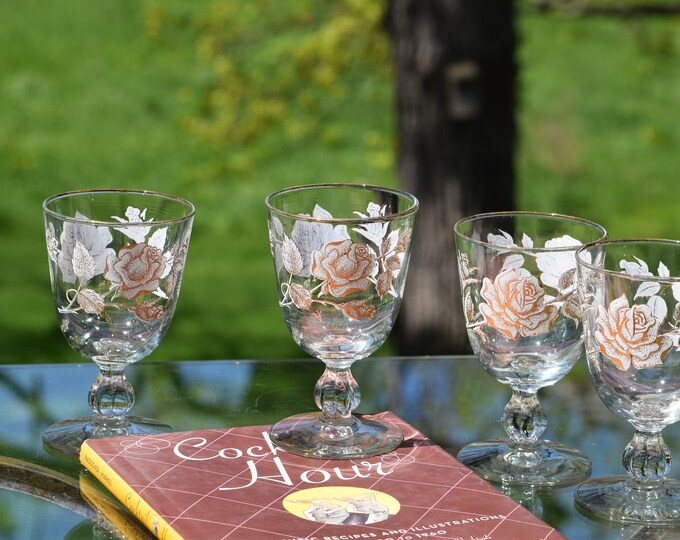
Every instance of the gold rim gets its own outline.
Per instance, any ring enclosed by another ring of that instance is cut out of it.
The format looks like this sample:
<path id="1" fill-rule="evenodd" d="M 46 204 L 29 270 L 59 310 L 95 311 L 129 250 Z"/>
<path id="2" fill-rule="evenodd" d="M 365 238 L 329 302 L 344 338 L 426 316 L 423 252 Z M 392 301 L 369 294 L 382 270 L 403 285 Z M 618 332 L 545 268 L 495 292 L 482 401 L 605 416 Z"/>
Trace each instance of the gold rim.
<path id="1" fill-rule="evenodd" d="M 266 197 L 265 203 L 269 211 L 277 215 L 282 216 L 300 221 L 307 221 L 327 223 L 344 223 L 355 224 L 368 223 L 378 221 L 392 221 L 408 217 L 416 213 L 419 208 L 419 200 L 414 196 L 406 191 L 368 184 L 340 183 L 322 183 L 320 184 L 312 184 L 293 186 L 272 193 Z M 293 213 L 281 210 L 272 205 L 272 200 L 279 196 L 297 191 L 302 191 L 314 189 L 331 189 L 334 188 L 350 188 L 360 190 L 384 192 L 404 198 L 410 202 L 411 206 L 405 210 L 377 218 L 317 218 Z"/>
<path id="2" fill-rule="evenodd" d="M 183 216 L 175 219 L 161 220 L 151 222 L 153 226 L 168 225 L 188 220 L 195 215 L 195 208 L 192 202 L 185 199 L 175 196 L 153 191 L 145 190 L 111 189 L 96 189 L 92 190 L 76 190 L 64 192 L 50 196 L 42 203 L 43 211 L 50 216 L 65 221 L 99 225 L 104 226 L 121 226 L 121 223 L 117 221 L 103 221 L 79 218 L 62 214 L 49 208 L 49 204 L 60 199 L 91 194 L 126 194 L 147 196 L 155 198 L 160 198 L 174 201 L 184 205 L 189 211 Z M 124 227 L 129 227 L 142 226 L 146 227 L 150 226 L 149 222 L 126 222 Z"/>
<path id="3" fill-rule="evenodd" d="M 599 241 L 587 244 L 578 249 L 576 253 L 577 263 L 582 266 L 592 271 L 603 274 L 620 278 L 638 281 L 644 281 L 665 283 L 672 282 L 680 282 L 680 276 L 674 276 L 664 277 L 651 275 L 651 276 L 634 275 L 619 271 L 599 267 L 582 259 L 582 254 L 592 249 L 616 245 L 625 245 L 640 244 L 674 246 L 680 249 L 680 241 L 668 239 L 641 238 L 637 239 L 619 239 Z"/>
<path id="4" fill-rule="evenodd" d="M 527 248 L 519 246 L 500 246 L 479 239 L 475 239 L 460 231 L 460 227 L 464 224 L 484 219 L 500 217 L 522 217 L 522 216 L 542 218 L 548 220 L 576 222 L 589 227 L 600 232 L 601 236 L 596 240 L 582 245 L 589 245 L 595 242 L 601 242 L 607 238 L 607 232 L 602 226 L 595 222 L 582 218 L 563 214 L 543 212 L 521 211 L 506 211 L 502 212 L 493 212 L 476 214 L 462 218 L 455 223 L 454 228 L 454 233 L 460 238 L 473 244 L 494 249 L 502 249 L 508 252 L 548 252 L 575 251 L 582 246 L 569 246 L 550 248 L 545 248 L 535 247 Z"/>

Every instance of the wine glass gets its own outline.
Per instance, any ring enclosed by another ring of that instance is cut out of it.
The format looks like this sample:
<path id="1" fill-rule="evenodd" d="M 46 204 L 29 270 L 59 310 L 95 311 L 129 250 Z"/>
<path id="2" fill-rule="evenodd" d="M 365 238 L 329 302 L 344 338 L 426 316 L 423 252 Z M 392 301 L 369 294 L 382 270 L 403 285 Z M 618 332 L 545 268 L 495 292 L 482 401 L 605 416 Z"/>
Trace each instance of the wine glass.
<path id="1" fill-rule="evenodd" d="M 149 355 L 159 344 L 169 327 L 175 310 L 192 227 L 194 207 L 190 202 L 171 196 L 146 191 L 96 190 L 61 193 L 48 198 L 43 204 L 51 283 L 60 329 L 75 352 L 99 365 L 99 374 L 90 389 L 88 399 L 94 415 L 60 421 L 49 427 L 42 436 L 47 448 L 76 456 L 84 439 L 118 435 L 150 433 L 169 430 L 169 426 L 154 420 L 126 415 L 134 403 L 134 392 L 124 373 L 125 367 Z"/>
<path id="2" fill-rule="evenodd" d="M 296 343 L 308 353 L 324 362 L 325 370 L 315 386 L 315 401 L 321 412 L 297 415 L 280 421 L 271 428 L 270 437 L 274 443 L 294 454 L 333 459 L 367 457 L 391 451 L 403 441 L 401 431 L 391 424 L 357 417 L 351 413 L 360 403 L 360 390 L 350 370 L 352 363 L 368 356 L 383 344 L 391 331 L 401 303 L 408 266 L 413 225 L 418 206 L 417 198 L 405 192 L 375 186 L 347 184 L 320 184 L 294 187 L 271 194 L 266 199 L 271 248 L 278 284 L 278 297 L 285 321 Z"/>
<path id="3" fill-rule="evenodd" d="M 512 395 L 501 417 L 508 438 L 475 442 L 464 447 L 458 454 L 459 459 L 486 479 L 497 483 L 542 486 L 562 486 L 576 483 L 587 478 L 591 470 L 590 460 L 577 450 L 558 443 L 541 440 L 541 435 L 547 426 L 547 418 L 537 396 L 538 389 L 557 383 L 570 371 L 582 354 L 583 336 L 575 274 L 575 250 L 583 244 L 606 238 L 606 232 L 601 226 L 582 219 L 554 214 L 523 212 L 505 212 L 475 215 L 458 221 L 454 228 L 465 319 L 471 345 L 486 372 L 512 389 Z"/>
<path id="4" fill-rule="evenodd" d="M 585 511 L 601 518 L 626 523 L 680 524 L 680 481 L 666 477 L 671 467 L 671 453 L 662 436 L 663 428 L 680 420 L 680 242 L 668 240 L 618 240 L 598 243 L 581 248 L 577 253 L 579 285 L 583 301 L 583 317 L 588 364 L 592 379 L 602 401 L 615 414 L 631 423 L 636 432 L 623 453 L 623 465 L 628 475 L 591 479 L 577 488 L 574 501 Z"/>

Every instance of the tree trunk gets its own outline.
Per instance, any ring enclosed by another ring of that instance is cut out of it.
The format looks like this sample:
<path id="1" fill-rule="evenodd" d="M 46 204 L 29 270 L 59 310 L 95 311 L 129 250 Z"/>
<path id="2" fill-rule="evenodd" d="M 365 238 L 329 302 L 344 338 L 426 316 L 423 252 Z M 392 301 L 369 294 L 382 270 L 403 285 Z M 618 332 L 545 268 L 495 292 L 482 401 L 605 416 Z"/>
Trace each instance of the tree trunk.
<path id="1" fill-rule="evenodd" d="M 387 23 L 392 37 L 396 82 L 398 129 L 398 173 L 401 186 L 419 197 L 421 207 L 414 231 L 413 249 L 404 302 L 395 334 L 400 355 L 458 354 L 469 350 L 461 303 L 452 226 L 460 217 L 481 212 L 513 209 L 514 168 L 513 163 L 516 134 L 514 110 L 516 68 L 515 55 L 514 6 L 512 0 L 389 0 Z"/>

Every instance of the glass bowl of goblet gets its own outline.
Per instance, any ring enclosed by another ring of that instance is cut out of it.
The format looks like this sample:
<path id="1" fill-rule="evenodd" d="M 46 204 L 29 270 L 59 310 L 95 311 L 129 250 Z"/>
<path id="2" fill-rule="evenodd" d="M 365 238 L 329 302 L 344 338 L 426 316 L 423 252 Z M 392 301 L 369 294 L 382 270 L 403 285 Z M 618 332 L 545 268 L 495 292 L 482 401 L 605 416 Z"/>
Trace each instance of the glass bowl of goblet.
<path id="1" fill-rule="evenodd" d="M 266 197 L 271 248 L 278 285 L 278 297 L 285 321 L 293 338 L 302 349 L 325 363 L 325 370 L 315 386 L 314 397 L 320 412 L 296 415 L 282 420 L 272 427 L 270 435 L 273 442 L 291 453 L 329 459 L 346 459 L 371 456 L 391 451 L 401 443 L 403 436 L 396 426 L 351 414 L 361 401 L 359 387 L 350 370 L 354 362 L 369 356 L 384 343 L 391 331 L 401 304 L 409 260 L 412 233 L 418 202 L 414 196 L 402 191 L 375 186 L 354 184 L 319 184 L 287 188 Z"/>
<path id="2" fill-rule="evenodd" d="M 125 367 L 147 356 L 158 346 L 169 327 L 175 310 L 188 248 L 195 207 L 186 200 L 158 193 L 112 189 L 61 193 L 45 199 L 43 206 L 51 284 L 59 325 L 68 343 L 81 356 L 97 364 L 100 372 L 89 390 L 88 403 L 95 414 L 56 422 L 44 432 L 43 441 L 47 448 L 76 456 L 84 439 L 118 435 L 151 433 L 169 430 L 169 426 L 155 420 L 127 415 L 134 402 L 134 390 L 124 374 Z"/>
<path id="3" fill-rule="evenodd" d="M 583 353 L 583 335 L 575 270 L 575 251 L 580 245 L 605 238 L 607 233 L 600 225 L 582 219 L 554 214 L 525 212 L 503 212 L 476 215 L 459 220 L 454 227 L 460 280 L 467 331 L 473 350 L 487 373 L 513 390 L 502 416 L 506 438 L 473 442 L 460 450 L 458 458 L 486 479 L 497 483 L 542 486 L 561 486 L 575 484 L 587 478 L 591 470 L 590 460 L 578 450 L 556 442 L 542 440 L 541 436 L 547 425 L 547 417 L 537 397 L 538 389 L 557 383 L 570 371 Z"/>
<path id="4" fill-rule="evenodd" d="M 680 524 L 680 481 L 667 477 L 671 464 L 671 453 L 662 436 L 662 429 L 680 420 L 680 241 L 635 239 L 597 243 L 580 249 L 577 253 L 579 284 L 583 301 L 587 359 L 592 380 L 601 400 L 616 415 L 628 421 L 635 428 L 635 434 L 624 450 L 622 462 L 627 475 L 591 479 L 578 487 L 575 494 L 575 503 L 587 513 L 603 519 L 626 523 Z"/>

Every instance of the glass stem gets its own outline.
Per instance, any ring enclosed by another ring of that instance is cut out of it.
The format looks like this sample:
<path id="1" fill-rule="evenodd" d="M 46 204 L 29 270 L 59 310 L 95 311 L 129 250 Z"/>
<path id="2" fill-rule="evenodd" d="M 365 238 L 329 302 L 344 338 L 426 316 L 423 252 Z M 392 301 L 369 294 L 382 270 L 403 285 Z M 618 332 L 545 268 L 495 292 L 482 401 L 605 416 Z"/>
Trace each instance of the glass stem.
<path id="1" fill-rule="evenodd" d="M 529 392 L 513 389 L 512 397 L 506 406 L 502 418 L 504 428 L 510 439 L 510 445 L 521 450 L 534 450 L 540 438 L 547 425 L 547 420 L 544 410 L 537 397 L 536 392 Z"/>
<path id="2" fill-rule="evenodd" d="M 644 489 L 647 485 L 651 487 L 659 484 L 653 484 L 669 473 L 671 466 L 671 453 L 660 432 L 651 432 L 637 431 L 624 450 L 622 461 L 624 467 L 639 489 Z"/>
<path id="3" fill-rule="evenodd" d="M 125 416 L 132 407 L 135 400 L 134 390 L 126 377 L 122 368 L 116 369 L 100 367 L 100 371 L 89 392 L 88 398 L 89 404 L 96 416 L 99 423 L 125 423 Z"/>
<path id="4" fill-rule="evenodd" d="M 334 440 L 350 437 L 353 433 L 352 427 L 355 421 L 352 416 L 352 411 L 360 404 L 360 392 L 359 387 L 351 372 L 350 368 L 338 368 L 326 365 L 326 369 L 315 385 L 315 401 L 322 413 L 319 419 L 321 425 L 321 436 Z"/>
<path id="5" fill-rule="evenodd" d="M 543 517 L 544 508 L 542 499 L 539 493 L 534 486 L 528 485 L 511 485 L 503 483 L 497 488 L 503 493 L 509 496 L 538 517 Z"/>

